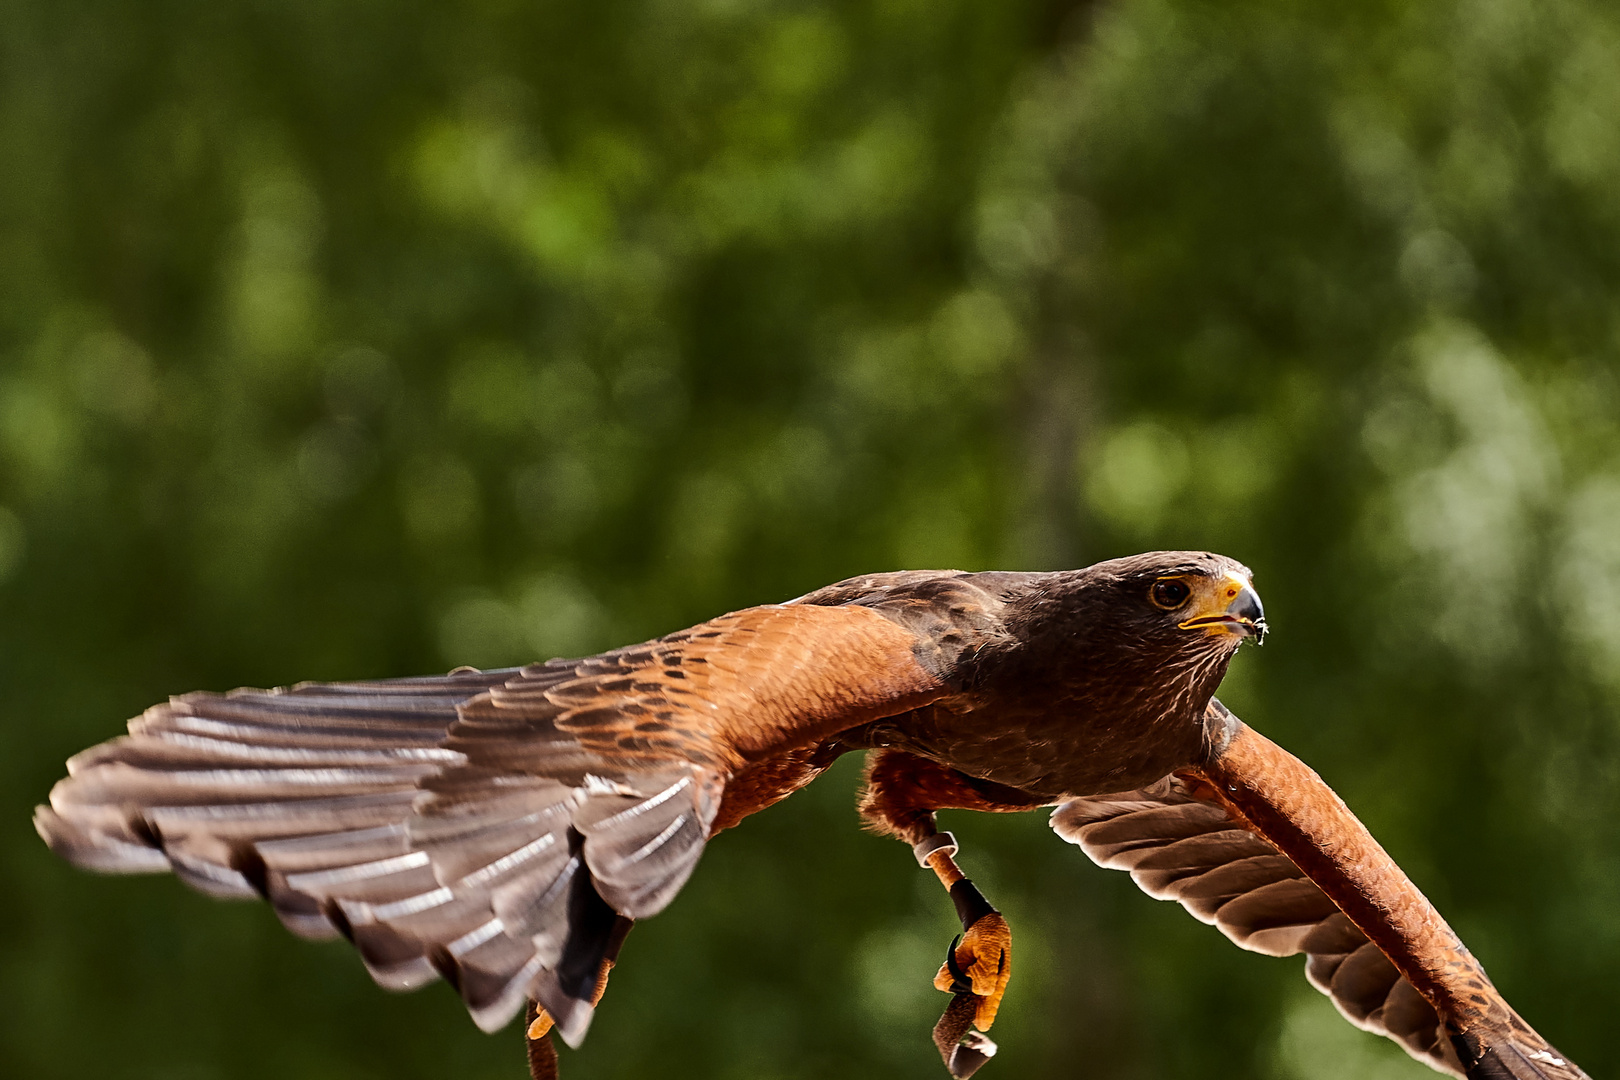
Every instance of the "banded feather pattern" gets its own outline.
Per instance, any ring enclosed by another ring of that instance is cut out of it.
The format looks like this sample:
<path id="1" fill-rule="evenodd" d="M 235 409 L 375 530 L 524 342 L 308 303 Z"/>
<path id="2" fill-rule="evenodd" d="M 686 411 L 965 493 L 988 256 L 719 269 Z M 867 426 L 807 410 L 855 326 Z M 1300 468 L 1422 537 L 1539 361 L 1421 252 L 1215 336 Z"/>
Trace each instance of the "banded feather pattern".
<path id="1" fill-rule="evenodd" d="M 1142 890 L 1154 898 L 1176 901 L 1201 921 L 1214 926 L 1241 948 L 1273 956 L 1305 955 L 1305 976 L 1355 1026 L 1393 1040 L 1414 1058 L 1439 1071 L 1461 1078 L 1467 1074 L 1440 1016 L 1385 955 L 1290 858 L 1234 818 L 1219 804 L 1199 798 L 1183 779 L 1170 775 L 1147 789 L 1068 800 L 1053 811 L 1050 822 L 1058 835 L 1081 848 L 1099 866 L 1127 871 Z M 1543 1079 L 1580 1073 L 1560 1071 L 1562 1059 L 1534 1062 L 1525 1056 L 1524 1069 L 1503 1075 Z"/>
<path id="2" fill-rule="evenodd" d="M 349 937 L 378 984 L 403 991 L 443 976 L 456 986 L 475 1021 L 488 1030 L 502 1026 L 536 993 L 561 1016 L 575 1016 L 575 1037 L 590 1014 L 575 1007 L 579 987 L 560 984 L 557 974 L 572 939 L 587 954 L 612 914 L 650 915 L 667 903 L 694 867 L 719 801 L 717 776 L 683 760 L 630 771 L 582 748 L 562 727 L 582 681 L 579 665 L 553 663 L 525 669 L 373 683 L 307 684 L 285 690 L 190 694 L 149 710 L 130 725 L 130 735 L 79 754 L 35 821 L 52 847 L 80 865 L 114 873 L 171 870 L 194 887 L 222 897 L 265 896 L 288 929 L 309 938 Z M 462 714 L 499 688 L 523 688 L 526 723 L 549 748 L 544 770 L 505 774 L 451 743 Z M 563 688 L 555 701 L 544 698 L 546 687 Z"/>
<path id="3" fill-rule="evenodd" d="M 533 997 L 545 1007 L 571 1044 L 584 1037 L 599 967 L 617 921 L 656 915 L 688 880 L 714 826 L 728 780 L 752 761 L 810 742 L 814 735 L 932 693 L 936 684 L 911 655 L 912 636 L 867 608 L 770 604 L 727 615 L 665 637 L 590 657 L 487 672 L 463 669 L 446 676 L 183 695 L 148 710 L 122 736 L 77 755 L 34 822 L 49 845 L 80 866 L 107 872 L 172 871 L 195 888 L 220 897 L 266 897 L 286 927 L 307 938 L 348 937 L 378 984 L 403 991 L 443 976 L 456 987 L 474 1020 L 487 1031 L 503 1026 Z M 837 677 L 852 668 L 870 676 L 851 688 Z"/>
<path id="4" fill-rule="evenodd" d="M 1473 1080 L 1581 1080 L 1585 1076 L 1513 1012 L 1451 928 L 1318 775 L 1225 710 L 1212 696 L 1240 642 L 1266 633 L 1264 613 L 1247 567 L 1209 552 L 1156 552 L 1051 574 L 915 571 L 850 578 L 786 602 L 736 611 L 663 637 L 581 659 L 425 678 L 182 695 L 132 721 L 129 734 L 79 754 L 34 820 L 47 843 L 80 866 L 111 872 L 169 871 L 217 896 L 263 896 L 296 934 L 350 939 L 376 981 L 395 990 L 447 978 L 481 1027 L 492 1030 L 536 1000 L 568 1043 L 579 1045 L 628 926 L 663 909 L 688 879 L 711 836 L 804 787 L 847 750 L 874 750 L 860 810 L 874 828 L 919 845 L 937 837 L 938 809 L 1016 812 L 1058 804 L 1052 826 L 1101 865 L 1127 870 L 1148 894 L 1178 902 L 1249 951 L 1306 957 L 1307 976 L 1355 1024 L 1393 1039 L 1425 1065 Z M 988 1027 L 1010 974 L 1007 925 L 993 909 L 974 918 L 951 956 L 974 980 L 977 1016 Z M 963 874 L 940 848 L 930 864 L 955 899 Z"/>

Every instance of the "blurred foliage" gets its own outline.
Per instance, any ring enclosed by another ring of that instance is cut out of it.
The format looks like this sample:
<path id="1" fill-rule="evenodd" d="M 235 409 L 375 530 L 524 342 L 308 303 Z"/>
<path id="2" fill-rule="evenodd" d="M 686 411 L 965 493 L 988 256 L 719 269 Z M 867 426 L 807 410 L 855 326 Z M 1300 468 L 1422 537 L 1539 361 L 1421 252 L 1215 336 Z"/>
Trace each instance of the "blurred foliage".
<path id="1" fill-rule="evenodd" d="M 0 0 L 0 719 L 8 752 L 0 756 L 0 1073 L 29 1078 L 521 1077 L 520 1038 L 479 1035 L 443 986 L 400 998 L 377 992 L 345 947 L 292 941 L 261 906 L 215 904 L 165 879 L 97 880 L 55 862 L 25 823 L 68 757 L 166 693 L 324 677 L 378 677 L 591 652 L 862 571 L 921 566 L 1051 568 L 1154 547 L 1218 548 L 1253 565 L 1277 633 L 1238 659 L 1222 696 L 1331 780 L 1449 916 L 1528 1019 L 1597 1076 L 1620 1071 L 1611 1013 L 1620 934 L 1620 13 L 1600 0 L 966 2 L 257 2 Z M 584 1053 L 564 1055 L 570 1077 L 939 1077 L 927 1032 L 943 1001 L 927 984 L 954 919 L 902 847 L 857 831 L 854 761 L 717 844 L 671 910 L 636 930 Z M 968 868 L 1015 921 L 1019 962 L 987 1076 L 1367 1078 L 1426 1075 L 1394 1048 L 1341 1024 L 1290 963 L 1252 956 L 1053 839 L 1039 817 L 956 818 Z"/>

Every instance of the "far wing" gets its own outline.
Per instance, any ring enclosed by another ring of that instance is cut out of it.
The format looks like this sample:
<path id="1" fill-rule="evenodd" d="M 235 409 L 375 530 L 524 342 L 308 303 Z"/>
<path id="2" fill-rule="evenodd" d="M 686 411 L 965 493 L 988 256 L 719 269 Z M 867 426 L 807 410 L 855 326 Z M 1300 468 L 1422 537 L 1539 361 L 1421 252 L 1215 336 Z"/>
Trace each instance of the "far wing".
<path id="1" fill-rule="evenodd" d="M 1103 866 L 1126 869 L 1148 894 L 1176 901 L 1245 948 L 1273 955 L 1306 954 L 1308 978 L 1356 1025 L 1394 1039 L 1414 1057 L 1440 1071 L 1474 1080 L 1587 1080 L 1586 1074 L 1556 1051 L 1509 1006 L 1452 930 L 1332 791 L 1309 768 L 1212 701 L 1206 720 L 1212 749 L 1200 769 L 1167 778 L 1147 790 L 1072 800 L 1053 812 L 1053 827 Z"/>
<path id="2" fill-rule="evenodd" d="M 1171 777 L 1145 790 L 1068 801 L 1054 811 L 1051 824 L 1061 837 L 1077 845 L 1099 866 L 1128 871 L 1142 890 L 1157 899 L 1179 901 L 1196 919 L 1215 926 L 1241 948 L 1273 956 L 1306 955 L 1306 976 L 1354 1025 L 1396 1041 L 1413 1057 L 1438 1070 L 1459 1077 L 1465 1075 L 1433 1007 L 1399 974 L 1387 958 L 1289 858 L 1227 814 L 1220 805 L 1194 798 L 1181 780 Z"/>
<path id="3" fill-rule="evenodd" d="M 583 1036 L 598 966 L 617 919 L 655 915 L 685 883 L 706 843 L 728 778 L 752 760 L 933 699 L 942 691 L 912 656 L 913 635 L 866 608 L 775 605 L 738 612 L 652 642 L 581 660 L 432 678 L 186 695 L 149 710 L 130 724 L 130 734 L 79 754 L 36 817 L 36 827 L 54 849 L 82 867 L 111 872 L 173 871 L 214 896 L 266 896 L 289 929 L 306 936 L 347 935 L 379 984 L 405 990 L 442 975 L 456 986 L 477 1023 L 489 1030 L 504 1025 L 532 995 L 545 1005 L 571 1043 Z"/>

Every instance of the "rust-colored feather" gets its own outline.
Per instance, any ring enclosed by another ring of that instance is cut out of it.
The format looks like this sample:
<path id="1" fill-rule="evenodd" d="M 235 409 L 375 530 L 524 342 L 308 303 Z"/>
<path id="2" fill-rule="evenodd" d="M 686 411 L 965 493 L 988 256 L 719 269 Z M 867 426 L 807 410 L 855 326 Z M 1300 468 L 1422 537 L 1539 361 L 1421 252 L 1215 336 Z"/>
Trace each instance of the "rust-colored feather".
<path id="1" fill-rule="evenodd" d="M 848 749 L 873 749 L 861 811 L 872 825 L 914 843 L 935 837 L 934 810 L 953 807 L 1000 812 L 1064 802 L 1053 823 L 1101 864 L 1127 869 L 1150 894 L 1176 900 L 1246 948 L 1275 955 L 1306 954 L 1308 975 L 1355 1023 L 1390 1036 L 1430 1065 L 1477 1079 L 1578 1080 L 1583 1076 L 1513 1013 L 1442 919 L 1312 771 L 1232 718 L 1212 697 L 1239 642 L 1266 629 L 1247 568 L 1210 552 L 1158 552 L 1050 574 L 915 571 L 850 578 L 786 603 L 747 608 L 640 645 L 504 671 L 178 697 L 131 722 L 129 734 L 77 755 L 35 822 L 50 846 L 80 865 L 115 873 L 172 870 L 195 887 L 219 896 L 265 896 L 295 933 L 350 938 L 378 983 L 401 990 L 443 976 L 483 1027 L 496 1028 L 534 998 L 571 1044 L 582 1038 L 609 959 L 631 920 L 661 911 L 690 876 L 710 836 L 799 789 Z M 970 967 L 1006 955 L 1004 922 L 995 934 L 970 930 L 962 945 Z M 938 849 L 936 871 L 953 889 L 962 875 Z M 993 1017 L 1003 978 L 977 1013 Z"/>
<path id="2" fill-rule="evenodd" d="M 1234 815 L 1290 857 L 1387 959 L 1357 950 L 1330 975 L 1330 985 L 1363 986 L 1384 981 L 1388 963 L 1440 1015 L 1464 1072 L 1471 1077 L 1511 1076 L 1539 1080 L 1578 1080 L 1586 1075 L 1525 1023 L 1494 988 L 1481 966 L 1417 887 L 1410 881 L 1336 794 L 1304 763 L 1236 719 L 1217 701 L 1208 710 L 1215 748 L 1199 770 L 1209 778 L 1208 791 Z M 1411 1017 L 1410 994 L 1393 1003 L 1397 1012 Z"/>
<path id="3" fill-rule="evenodd" d="M 728 779 L 753 775 L 755 809 L 809 779 L 758 766 L 784 752 L 806 753 L 829 734 L 929 700 L 942 689 L 913 656 L 914 635 L 865 606 L 769 606 L 730 614 L 665 638 L 591 657 L 499 672 L 462 672 L 439 678 L 185 695 L 131 722 L 130 734 L 78 755 L 35 820 L 46 841 L 69 859 L 94 869 L 128 872 L 170 870 L 214 896 L 266 896 L 288 927 L 305 936 L 347 935 L 381 985 L 406 990 L 441 975 L 452 982 L 481 1026 L 500 1027 L 532 996 L 542 1001 L 570 1042 L 582 1036 L 603 947 L 617 916 L 645 917 L 664 907 L 690 874 L 716 821 Z"/>
<path id="4" fill-rule="evenodd" d="M 1306 766 L 1241 723 L 1215 701 L 1209 713 L 1216 746 L 1201 770 L 1166 778 L 1148 789 L 1068 800 L 1053 813 L 1052 826 L 1100 865 L 1128 871 L 1147 894 L 1179 903 L 1246 949 L 1277 956 L 1305 954 L 1307 976 L 1353 1024 L 1397 1041 L 1413 1058 L 1458 1077 L 1512 1076 L 1528 1080 L 1577 1080 L 1584 1075 L 1514 1014 L 1446 923 L 1331 790 Z M 1499 1061 L 1508 1072 L 1491 1072 Z"/>
<path id="5" fill-rule="evenodd" d="M 1200 920 L 1214 925 L 1239 947 L 1273 956 L 1307 955 L 1306 976 L 1357 1026 L 1394 1039 L 1414 1057 L 1439 1070 L 1461 1077 L 1463 1072 L 1436 1012 L 1294 862 L 1216 803 L 1196 798 L 1187 783 L 1169 776 L 1151 789 L 1071 800 L 1052 813 L 1053 828 L 1102 866 L 1128 871 L 1142 889 L 1155 898 L 1178 901 Z M 1371 955 L 1379 962 L 1369 967 L 1363 963 Z M 1364 977 L 1349 977 L 1360 968 Z"/>

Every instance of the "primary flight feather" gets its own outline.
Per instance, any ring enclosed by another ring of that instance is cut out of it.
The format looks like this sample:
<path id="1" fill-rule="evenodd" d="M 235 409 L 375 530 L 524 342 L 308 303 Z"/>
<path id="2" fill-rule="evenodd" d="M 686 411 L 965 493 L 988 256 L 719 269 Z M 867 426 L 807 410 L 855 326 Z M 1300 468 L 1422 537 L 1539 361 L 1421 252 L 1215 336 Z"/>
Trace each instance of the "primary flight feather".
<path id="1" fill-rule="evenodd" d="M 1585 1076 L 1511 1010 L 1449 927 L 1317 776 L 1212 699 L 1240 642 L 1265 633 L 1264 613 L 1245 566 L 1209 552 L 1156 552 L 1059 573 L 900 572 L 849 579 L 785 603 L 744 609 L 653 641 L 586 658 L 426 678 L 181 695 L 130 722 L 128 734 L 77 755 L 34 819 L 47 844 L 78 865 L 107 872 L 171 871 L 214 896 L 263 896 L 296 934 L 351 939 L 379 984 L 403 990 L 441 976 L 454 984 L 478 1025 L 494 1031 L 530 1004 L 530 1059 L 536 1076 L 552 1071 L 547 1028 L 579 1044 L 630 922 L 660 912 L 691 874 L 709 837 L 806 785 L 844 751 L 870 751 L 862 813 L 874 827 L 908 841 L 951 891 L 966 931 L 936 983 L 958 995 L 935 1037 L 953 1075 L 968 1076 L 994 1049 L 985 1037 L 1011 973 L 1010 931 L 953 864 L 954 840 L 937 829 L 933 812 L 951 807 L 1001 812 L 1056 806 L 1052 826 L 1101 865 L 1128 870 L 1148 894 L 1177 901 L 1248 950 L 1307 957 L 1307 976 L 1357 1025 L 1390 1037 L 1434 1069 L 1475 1080 L 1571 1080 Z"/>

